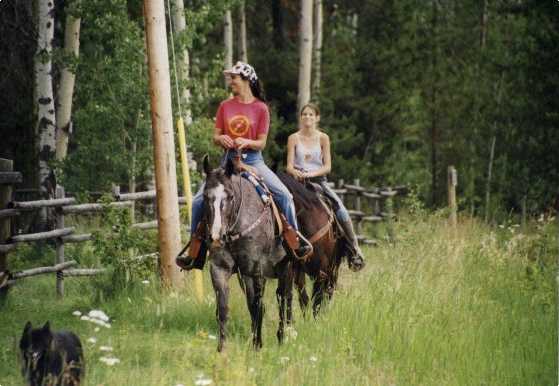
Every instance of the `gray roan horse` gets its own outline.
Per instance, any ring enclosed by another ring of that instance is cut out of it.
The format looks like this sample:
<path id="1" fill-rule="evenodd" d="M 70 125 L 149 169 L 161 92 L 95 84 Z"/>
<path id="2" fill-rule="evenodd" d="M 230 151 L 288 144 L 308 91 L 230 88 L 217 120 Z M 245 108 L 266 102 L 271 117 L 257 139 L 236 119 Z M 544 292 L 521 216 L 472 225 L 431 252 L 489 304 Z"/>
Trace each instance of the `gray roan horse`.
<path id="1" fill-rule="evenodd" d="M 253 345 L 257 349 L 262 348 L 262 324 L 264 311 L 263 298 L 267 278 L 277 278 L 279 281 L 276 295 L 279 307 L 280 319 L 277 335 L 280 344 L 283 338 L 287 301 L 291 299 L 290 258 L 286 256 L 280 237 L 276 236 L 275 219 L 270 205 L 263 202 L 253 186 L 248 180 L 233 173 L 233 167 L 230 160 L 224 168 L 210 169 L 207 156 L 203 162 L 206 179 L 204 190 L 204 213 L 210 239 L 210 270 L 212 282 L 216 296 L 216 315 L 219 326 L 219 334 L 218 351 L 222 351 L 227 335 L 226 325 L 228 316 L 229 280 L 233 273 L 239 274 L 239 281 L 245 293 L 252 322 Z"/>

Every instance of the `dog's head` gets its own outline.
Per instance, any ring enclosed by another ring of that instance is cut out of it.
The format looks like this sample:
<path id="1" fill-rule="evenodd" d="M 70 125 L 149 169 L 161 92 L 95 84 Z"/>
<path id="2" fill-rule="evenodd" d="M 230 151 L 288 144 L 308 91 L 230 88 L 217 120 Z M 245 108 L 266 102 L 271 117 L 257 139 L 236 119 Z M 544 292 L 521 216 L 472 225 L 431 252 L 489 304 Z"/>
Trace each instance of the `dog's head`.
<path id="1" fill-rule="evenodd" d="M 20 341 L 20 351 L 22 362 L 22 372 L 27 381 L 32 381 L 34 379 L 43 375 L 43 365 L 45 357 L 47 357 L 53 341 L 53 337 L 48 320 L 42 328 L 34 329 L 33 330 L 31 322 L 28 321 L 25 326 Z"/>

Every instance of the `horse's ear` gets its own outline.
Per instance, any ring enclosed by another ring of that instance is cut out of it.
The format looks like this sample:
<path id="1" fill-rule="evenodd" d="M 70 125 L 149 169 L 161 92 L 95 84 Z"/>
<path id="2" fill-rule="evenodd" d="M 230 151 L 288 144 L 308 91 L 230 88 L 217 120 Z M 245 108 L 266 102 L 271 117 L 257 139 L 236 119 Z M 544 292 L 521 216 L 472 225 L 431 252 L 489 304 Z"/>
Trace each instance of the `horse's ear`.
<path id="1" fill-rule="evenodd" d="M 233 173 L 234 174 L 235 169 L 233 163 L 233 161 L 229 158 L 228 158 L 225 165 L 225 175 L 226 177 L 230 177 Z"/>
<path id="2" fill-rule="evenodd" d="M 208 154 L 205 154 L 203 158 L 203 169 L 207 177 L 210 174 L 211 170 L 209 163 L 209 158 Z"/>

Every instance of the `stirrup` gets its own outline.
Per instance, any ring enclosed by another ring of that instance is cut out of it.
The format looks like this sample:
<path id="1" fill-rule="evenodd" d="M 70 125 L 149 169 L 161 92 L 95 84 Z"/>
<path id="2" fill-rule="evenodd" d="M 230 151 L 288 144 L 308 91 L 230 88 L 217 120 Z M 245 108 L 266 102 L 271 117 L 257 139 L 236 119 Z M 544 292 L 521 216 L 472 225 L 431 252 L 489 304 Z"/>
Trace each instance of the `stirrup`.
<path id="1" fill-rule="evenodd" d="M 300 232 L 296 231 L 298 238 L 299 243 L 299 247 L 295 250 L 296 249 L 293 249 L 293 253 L 296 259 L 299 260 L 306 260 L 314 251 L 314 249 L 312 245 Z"/>
<path id="2" fill-rule="evenodd" d="M 206 252 L 200 245 L 198 248 L 198 255 L 195 257 L 191 256 L 191 250 L 190 246 L 192 240 L 187 243 L 187 244 L 181 251 L 175 259 L 175 263 L 182 269 L 188 271 L 194 269 L 198 269 L 202 270 L 205 264 L 206 258 Z M 184 254 L 187 250 L 189 253 Z"/>

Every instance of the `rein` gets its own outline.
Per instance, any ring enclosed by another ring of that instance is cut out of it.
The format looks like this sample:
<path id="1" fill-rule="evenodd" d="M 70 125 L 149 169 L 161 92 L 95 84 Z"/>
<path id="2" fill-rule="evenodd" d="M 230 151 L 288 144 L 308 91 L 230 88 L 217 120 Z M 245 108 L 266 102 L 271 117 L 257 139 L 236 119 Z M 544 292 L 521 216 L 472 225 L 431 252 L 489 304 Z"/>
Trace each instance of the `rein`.
<path id="1" fill-rule="evenodd" d="M 263 220 L 267 212 L 267 207 L 271 204 L 265 204 L 257 220 L 254 222 L 247 228 L 238 232 L 233 232 L 232 229 L 234 229 L 237 224 L 240 217 L 243 202 L 242 183 L 243 177 L 239 177 L 239 189 L 240 199 L 235 220 L 231 226 L 228 226 L 228 228 L 225 232 L 226 243 L 234 242 L 244 237 L 257 227 Z"/>

